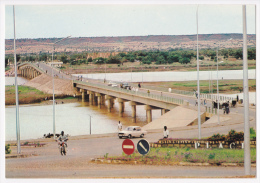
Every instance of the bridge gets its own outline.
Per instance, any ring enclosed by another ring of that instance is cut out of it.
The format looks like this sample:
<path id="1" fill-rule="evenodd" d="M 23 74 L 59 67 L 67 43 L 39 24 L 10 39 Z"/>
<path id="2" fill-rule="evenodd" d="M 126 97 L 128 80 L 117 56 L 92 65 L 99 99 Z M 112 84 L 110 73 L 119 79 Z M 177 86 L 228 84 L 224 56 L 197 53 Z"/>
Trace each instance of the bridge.
<path id="1" fill-rule="evenodd" d="M 143 105 L 146 111 L 147 121 L 148 123 L 152 121 L 152 109 L 161 109 L 161 113 L 162 115 L 169 111 L 177 106 L 184 104 L 184 100 L 173 97 L 163 96 L 162 95 L 146 93 L 138 91 L 129 90 L 121 88 L 109 86 L 101 83 L 88 82 L 73 80 L 73 86 L 77 88 L 81 92 L 82 96 L 82 101 L 85 101 L 87 96 L 89 101 L 90 105 L 96 105 L 100 108 L 107 100 L 107 108 L 108 112 L 111 112 L 111 108 L 113 107 L 115 100 L 119 103 L 119 116 L 123 116 L 125 102 L 129 102 L 131 106 L 132 110 L 132 117 L 135 122 L 136 116 L 136 105 Z"/>
<path id="2" fill-rule="evenodd" d="M 196 107 L 188 104 L 195 104 L 195 100 L 194 93 L 185 91 L 183 92 L 173 90 L 170 92 L 159 91 L 155 89 L 149 89 L 151 92 L 147 94 L 148 88 L 142 88 L 138 90 L 129 90 L 117 87 L 108 86 L 107 83 L 104 83 L 97 80 L 91 79 L 82 78 L 66 74 L 62 72 L 58 69 L 54 68 L 53 70 L 53 74 L 60 79 L 71 80 L 73 85 L 70 85 L 78 90 L 77 94 L 81 94 L 83 103 L 88 97 L 89 105 L 97 105 L 100 109 L 102 105 L 107 104 L 107 111 L 110 112 L 114 105 L 115 101 L 119 103 L 119 116 L 122 117 L 124 112 L 125 104 L 127 102 L 131 105 L 132 111 L 132 121 L 136 122 L 136 105 L 143 105 L 146 112 L 147 121 L 149 124 L 152 120 L 152 109 L 160 109 L 162 115 L 171 110 L 173 114 L 171 116 L 178 114 L 179 119 L 183 118 L 183 114 L 192 113 L 187 108 L 192 109 L 194 113 L 192 119 L 188 120 L 196 124 L 197 115 L 196 114 Z M 32 79 L 42 74 L 52 75 L 52 67 L 46 64 L 42 63 L 33 64 L 33 63 L 26 62 L 18 65 L 18 70 L 21 76 L 30 79 Z M 210 102 L 206 105 L 202 106 L 201 105 L 203 118 L 207 117 L 211 117 L 212 113 L 216 113 L 216 109 L 215 112 Z M 215 96 L 205 94 L 201 94 L 201 98 L 211 101 Z M 186 108 L 186 110 L 181 114 L 177 111 L 180 111 L 180 108 L 176 108 L 178 106 Z M 227 100 L 227 98 L 220 98 L 220 101 Z M 175 108 L 177 109 L 173 111 L 174 107 Z"/>
<path id="3" fill-rule="evenodd" d="M 32 79 L 40 75 L 45 72 L 40 68 L 40 67 L 34 64 L 27 62 L 25 62 L 19 65 L 18 66 L 18 73 L 19 75 L 28 79 Z"/>

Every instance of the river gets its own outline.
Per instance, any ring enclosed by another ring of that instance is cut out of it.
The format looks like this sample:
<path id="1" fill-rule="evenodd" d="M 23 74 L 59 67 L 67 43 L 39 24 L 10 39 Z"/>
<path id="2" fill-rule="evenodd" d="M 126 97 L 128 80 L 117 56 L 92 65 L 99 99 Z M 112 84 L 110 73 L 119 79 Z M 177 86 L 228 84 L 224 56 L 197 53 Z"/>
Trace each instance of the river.
<path id="1" fill-rule="evenodd" d="M 64 130 L 66 135 L 67 134 L 74 136 L 79 135 L 85 135 L 90 133 L 90 114 L 91 116 L 91 130 L 92 134 L 112 133 L 117 131 L 117 125 L 119 120 L 121 121 L 124 127 L 131 125 L 137 125 L 142 126 L 146 124 L 146 114 L 143 105 L 137 106 L 137 116 L 136 123 L 132 123 L 131 112 L 131 108 L 127 102 L 125 105 L 124 117 L 119 117 L 118 113 L 118 103 L 115 102 L 114 107 L 111 113 L 108 113 L 106 107 L 104 106 L 100 109 L 96 106 L 89 106 L 88 102 L 66 103 L 64 104 L 58 104 L 55 109 L 56 133 L 60 133 L 60 131 Z M 43 134 L 52 133 L 53 131 L 53 109 L 52 105 L 19 105 L 20 130 L 21 140 L 30 139 L 42 138 Z M 89 78 L 102 79 L 106 76 L 107 80 L 120 81 L 124 78 L 124 81 L 130 82 L 131 80 L 135 82 L 166 81 L 176 81 L 197 80 L 196 72 L 190 71 L 192 72 L 155 72 L 133 73 L 126 73 L 94 74 L 83 75 L 83 77 Z M 15 106 L 5 107 L 5 134 L 6 140 L 16 140 L 16 125 Z M 243 72 L 240 70 L 233 70 L 229 71 L 219 71 L 219 79 L 243 79 Z M 209 80 L 209 75 L 212 80 L 216 79 L 216 72 L 200 71 L 200 78 L 202 79 Z M 14 77 L 5 77 L 5 85 L 14 85 Z M 161 110 L 153 110 L 153 119 L 159 118 L 161 114 Z M 255 70 L 249 70 L 249 79 L 255 79 Z M 18 82 L 21 86 L 28 80 L 18 77 Z M 244 97 L 240 94 L 240 99 Z M 254 101 L 255 99 L 255 93 L 254 95 Z"/>
<path id="2" fill-rule="evenodd" d="M 73 74 L 73 76 L 81 76 L 85 78 L 102 79 L 106 78 L 106 80 L 110 80 L 120 82 L 157 82 L 164 81 L 162 82 L 171 81 L 192 81 L 197 80 L 197 71 L 166 71 L 164 72 L 137 72 L 115 73 L 111 73 L 89 74 Z M 235 79 L 239 80 L 239 79 L 243 80 L 243 70 L 221 70 L 219 71 L 201 71 L 199 72 L 199 76 L 200 80 L 215 80 L 219 79 L 230 80 Z M 256 79 L 256 74 L 255 69 L 250 69 L 252 70 L 248 70 L 248 78 L 251 79 Z"/>
<path id="3" fill-rule="evenodd" d="M 119 119 L 124 127 L 131 125 L 135 125 L 142 126 L 146 124 L 146 114 L 143 105 L 137 106 L 137 116 L 136 123 L 132 122 L 131 112 L 131 108 L 129 104 L 125 102 L 125 111 L 123 117 L 119 117 L 118 103 L 115 102 L 114 107 L 110 113 L 107 112 L 107 108 L 104 106 L 100 109 L 96 106 L 89 106 L 88 102 L 84 102 L 70 103 L 66 104 L 66 100 L 64 100 L 65 104 L 59 104 L 55 105 L 55 119 L 56 133 L 60 133 L 63 129 L 67 135 L 68 134 L 72 136 L 81 135 L 85 135 L 90 134 L 90 114 L 91 116 L 91 134 L 100 134 L 117 132 L 117 126 Z M 42 138 L 44 134 L 51 133 L 53 132 L 53 105 L 19 105 L 20 133 L 21 140 Z M 16 120 L 15 113 L 16 109 L 15 106 L 5 107 L 5 117 L 6 121 L 5 126 L 5 134 L 6 140 L 16 140 Z M 153 110 L 153 120 L 160 116 L 161 112 L 160 110 Z"/>

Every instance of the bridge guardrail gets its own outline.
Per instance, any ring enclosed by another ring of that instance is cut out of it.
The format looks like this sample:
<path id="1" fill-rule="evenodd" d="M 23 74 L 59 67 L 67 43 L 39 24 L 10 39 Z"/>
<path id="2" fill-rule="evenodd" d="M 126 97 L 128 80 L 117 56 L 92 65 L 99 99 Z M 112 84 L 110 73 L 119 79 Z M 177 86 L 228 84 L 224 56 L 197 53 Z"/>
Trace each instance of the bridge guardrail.
<path id="1" fill-rule="evenodd" d="M 44 73 L 44 72 L 41 68 L 34 64 L 30 62 L 24 62 L 18 65 L 19 67 L 24 65 L 27 64 L 31 65 L 39 70 Z"/>
<path id="2" fill-rule="evenodd" d="M 189 91 L 179 90 L 173 89 L 172 88 L 170 92 L 169 91 L 167 88 L 163 88 L 154 86 L 143 86 L 143 88 L 148 89 L 155 90 L 159 91 L 173 93 L 183 95 L 189 96 L 193 97 L 192 96 L 196 97 L 195 94 L 195 92 Z M 216 102 L 217 98 L 217 94 L 208 94 L 200 93 L 200 98 L 203 99 L 215 100 Z M 231 101 L 235 99 L 232 97 L 223 96 L 219 96 L 219 100 L 220 102 Z M 137 86 L 137 85 L 138 84 L 134 85 Z"/>
<path id="3" fill-rule="evenodd" d="M 150 94 L 142 92 L 130 90 L 125 89 L 121 88 L 108 86 L 99 84 L 97 83 L 93 83 L 76 80 L 73 80 L 74 83 L 83 84 L 92 86 L 96 87 L 100 87 L 106 89 L 121 92 L 128 93 L 133 95 L 145 97 L 154 99 L 166 102 L 178 104 L 180 105 L 183 104 L 183 99 L 179 99 L 174 97 L 168 97 L 155 94 Z"/>

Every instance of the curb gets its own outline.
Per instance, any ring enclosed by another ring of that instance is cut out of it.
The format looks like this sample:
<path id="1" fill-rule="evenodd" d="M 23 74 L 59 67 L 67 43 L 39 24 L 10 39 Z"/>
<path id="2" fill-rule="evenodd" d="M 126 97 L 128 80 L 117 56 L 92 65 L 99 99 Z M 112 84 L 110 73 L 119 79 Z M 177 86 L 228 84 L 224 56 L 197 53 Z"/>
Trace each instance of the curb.
<path id="1" fill-rule="evenodd" d="M 181 162 L 166 162 L 168 161 L 157 163 L 158 162 L 148 161 L 144 162 L 136 161 L 116 160 L 110 160 L 95 158 L 91 158 L 91 162 L 93 163 L 110 164 L 123 164 L 138 165 L 136 164 L 143 165 L 169 165 L 186 166 L 223 166 L 227 167 L 227 166 L 231 167 L 244 166 L 244 163 L 199 163 Z M 251 167 L 256 167 L 256 166 L 255 162 L 254 164 L 251 164 Z"/>

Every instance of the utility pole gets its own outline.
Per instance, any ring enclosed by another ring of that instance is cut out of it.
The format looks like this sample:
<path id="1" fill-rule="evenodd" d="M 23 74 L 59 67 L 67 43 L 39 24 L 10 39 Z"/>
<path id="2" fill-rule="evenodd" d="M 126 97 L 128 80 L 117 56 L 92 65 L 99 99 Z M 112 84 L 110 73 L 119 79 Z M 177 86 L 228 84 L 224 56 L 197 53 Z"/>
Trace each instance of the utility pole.
<path id="1" fill-rule="evenodd" d="M 197 93 L 198 109 L 198 121 L 199 135 L 199 139 L 201 139 L 201 124 L 200 109 L 200 87 L 199 72 L 199 55 L 198 40 L 198 4 L 197 6 L 196 18 L 197 22 Z"/>
<path id="2" fill-rule="evenodd" d="M 247 33 L 246 14 L 246 5 L 244 5 L 242 6 L 243 14 L 243 80 L 244 100 L 244 165 L 245 175 L 250 175 L 251 173 L 251 166 L 250 147 L 250 132 L 249 113 L 249 103 L 248 84 L 248 71 L 247 52 Z"/>
<path id="3" fill-rule="evenodd" d="M 20 138 L 20 131 L 19 114 L 19 101 L 18 90 L 17 73 L 17 67 L 16 50 L 16 41 L 15 24 L 15 8 L 13 5 L 13 13 L 14 29 L 14 55 L 15 71 L 15 87 L 16 103 L 16 128 L 17 144 L 17 153 L 19 154 L 21 153 Z"/>

